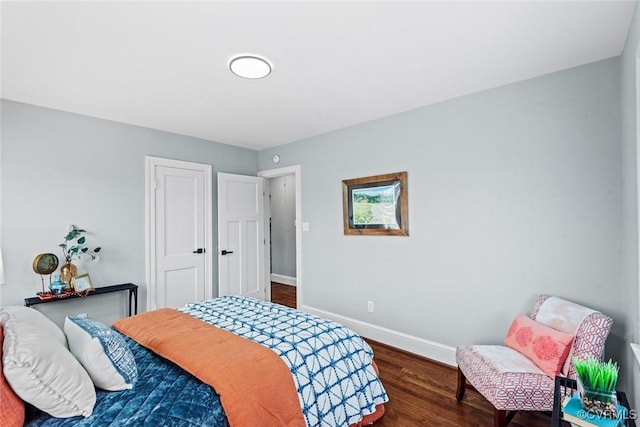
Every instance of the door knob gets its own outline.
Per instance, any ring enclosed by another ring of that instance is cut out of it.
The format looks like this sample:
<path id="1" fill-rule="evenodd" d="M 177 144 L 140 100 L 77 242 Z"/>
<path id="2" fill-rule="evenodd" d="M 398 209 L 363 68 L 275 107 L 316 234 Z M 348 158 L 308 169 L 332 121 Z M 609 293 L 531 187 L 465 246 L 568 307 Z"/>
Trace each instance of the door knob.
<path id="1" fill-rule="evenodd" d="M 193 251 L 193 253 L 200 254 L 204 253 L 205 251 L 205 249 L 203 248 L 198 248 L 198 249 Z"/>
<path id="2" fill-rule="evenodd" d="M 222 250 L 221 252 L 221 256 L 222 255 L 232 254 L 234 252 L 232 251 Z"/>

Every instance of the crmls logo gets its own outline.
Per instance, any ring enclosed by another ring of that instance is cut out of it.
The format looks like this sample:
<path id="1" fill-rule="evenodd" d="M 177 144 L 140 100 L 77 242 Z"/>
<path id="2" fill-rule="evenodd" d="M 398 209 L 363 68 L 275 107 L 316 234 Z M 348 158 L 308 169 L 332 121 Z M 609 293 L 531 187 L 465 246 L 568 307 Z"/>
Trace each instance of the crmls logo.
<path id="1" fill-rule="evenodd" d="M 602 416 L 612 418 L 616 418 L 614 413 L 611 411 L 605 410 L 601 415 L 597 415 L 590 412 L 584 410 L 580 410 L 577 414 L 579 418 L 587 420 L 592 420 Z M 638 411 L 634 409 L 628 411 L 628 414 L 625 414 L 623 420 L 638 420 Z"/>

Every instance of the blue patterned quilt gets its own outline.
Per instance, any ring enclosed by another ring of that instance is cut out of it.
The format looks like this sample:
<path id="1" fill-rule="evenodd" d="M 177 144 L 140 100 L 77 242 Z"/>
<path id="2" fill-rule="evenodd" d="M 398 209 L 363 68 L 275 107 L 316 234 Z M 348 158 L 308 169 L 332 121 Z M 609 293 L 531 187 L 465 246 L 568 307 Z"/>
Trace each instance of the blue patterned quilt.
<path id="1" fill-rule="evenodd" d="M 229 427 L 228 422 L 221 405 L 219 397 L 213 389 L 174 364 L 156 355 L 127 337 L 123 336 L 135 357 L 138 373 L 138 380 L 133 389 L 116 392 L 97 390 L 97 401 L 92 416 L 87 418 L 77 417 L 63 419 L 52 417 L 38 410 L 32 409 L 28 410 L 26 426 L 67 427 L 72 426 L 81 427 L 90 426 L 95 427 L 146 426 L 199 427 L 204 426 Z"/>
<path id="2" fill-rule="evenodd" d="M 361 337 L 346 327 L 329 320 L 285 307 L 246 297 L 226 296 L 200 303 L 189 304 L 179 310 L 206 322 L 252 340 L 275 351 L 290 368 L 296 385 L 302 409 L 308 426 L 347 426 L 359 422 L 363 416 L 375 412 L 376 405 L 388 402 L 386 393 L 372 365 L 373 351 Z"/>

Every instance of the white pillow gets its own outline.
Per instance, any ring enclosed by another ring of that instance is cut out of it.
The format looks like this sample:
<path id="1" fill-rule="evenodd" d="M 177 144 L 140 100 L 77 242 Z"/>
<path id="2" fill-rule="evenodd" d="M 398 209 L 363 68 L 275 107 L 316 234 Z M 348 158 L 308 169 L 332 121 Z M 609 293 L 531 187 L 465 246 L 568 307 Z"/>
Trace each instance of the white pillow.
<path id="1" fill-rule="evenodd" d="M 67 317 L 65 320 L 64 329 L 71 351 L 88 372 L 96 387 L 106 390 L 113 391 L 131 389 L 137 380 L 137 369 L 134 357 L 122 336 L 102 323 L 87 318 L 75 317 Z"/>
<path id="2" fill-rule="evenodd" d="M 76 416 L 88 417 L 92 414 L 96 399 L 95 389 L 88 374 L 69 351 L 46 331 L 19 320 L 5 313 L 3 320 L 4 332 L 3 354 L 4 374 L 8 383 L 20 398 L 54 417 L 65 418 Z"/>
<path id="3" fill-rule="evenodd" d="M 4 324 L 4 320 L 1 320 L 9 316 L 21 322 L 29 324 L 41 330 L 55 339 L 59 342 L 66 348 L 68 347 L 65 335 L 61 329 L 53 322 L 37 310 L 28 307 L 20 306 L 9 306 L 0 308 L 0 323 Z"/>

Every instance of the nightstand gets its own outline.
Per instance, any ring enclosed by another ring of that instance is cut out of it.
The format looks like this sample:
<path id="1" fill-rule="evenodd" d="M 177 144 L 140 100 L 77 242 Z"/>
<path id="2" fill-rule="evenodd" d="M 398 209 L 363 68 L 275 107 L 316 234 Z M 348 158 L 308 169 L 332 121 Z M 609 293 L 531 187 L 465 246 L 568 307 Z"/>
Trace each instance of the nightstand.
<path id="1" fill-rule="evenodd" d="M 562 402 L 566 396 L 572 396 L 577 390 L 577 381 L 572 379 L 558 376 L 555 379 L 554 400 L 552 418 L 552 427 L 557 427 L 570 426 L 570 423 L 562 419 Z M 631 416 L 626 421 L 626 427 L 636 427 L 635 419 L 635 412 L 631 411 L 631 409 L 625 393 L 617 390 L 618 403 L 630 410 Z"/>

